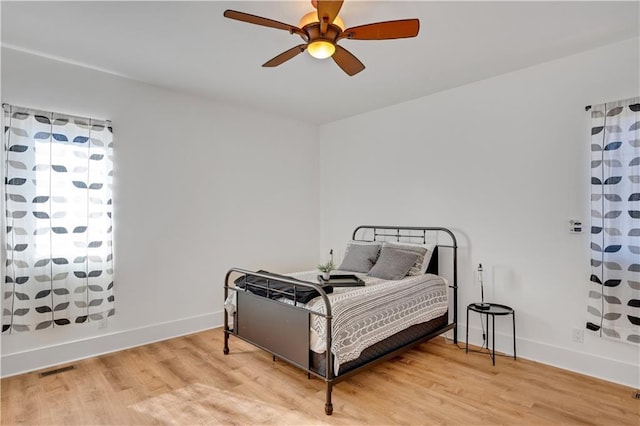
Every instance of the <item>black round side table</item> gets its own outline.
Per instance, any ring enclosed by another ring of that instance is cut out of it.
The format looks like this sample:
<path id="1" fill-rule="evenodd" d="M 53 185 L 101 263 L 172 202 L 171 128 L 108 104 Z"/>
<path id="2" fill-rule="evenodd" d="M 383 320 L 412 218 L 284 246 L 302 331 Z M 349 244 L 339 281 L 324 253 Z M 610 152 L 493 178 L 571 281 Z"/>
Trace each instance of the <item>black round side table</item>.
<path id="1" fill-rule="evenodd" d="M 489 354 L 492 359 L 493 364 L 495 367 L 495 316 L 512 315 L 513 331 L 513 358 L 516 359 L 516 340 L 515 317 L 515 313 L 514 309 L 508 306 L 494 303 L 485 303 L 488 307 L 481 308 L 479 303 L 472 303 L 467 306 L 466 321 L 466 353 L 469 352 L 468 346 L 469 326 L 469 311 L 473 311 L 479 313 L 482 321 L 482 315 L 486 315 L 487 344 L 489 340 L 489 334 L 491 334 L 492 340 L 492 347 Z M 492 316 L 492 325 L 491 330 L 489 327 L 489 316 Z"/>

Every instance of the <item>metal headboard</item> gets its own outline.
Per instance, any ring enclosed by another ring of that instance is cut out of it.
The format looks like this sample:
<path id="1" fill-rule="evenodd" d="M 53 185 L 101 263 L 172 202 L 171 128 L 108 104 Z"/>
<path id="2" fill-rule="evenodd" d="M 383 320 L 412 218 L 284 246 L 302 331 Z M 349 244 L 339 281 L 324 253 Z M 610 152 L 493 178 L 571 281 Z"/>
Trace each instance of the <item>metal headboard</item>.
<path id="1" fill-rule="evenodd" d="M 446 234 L 450 240 L 450 244 L 440 244 L 436 242 L 436 248 L 426 272 L 434 273 L 438 273 L 438 261 L 437 252 L 438 248 L 445 248 L 453 250 L 452 267 L 453 265 L 453 281 L 449 286 L 453 291 L 453 321 L 455 325 L 453 330 L 454 336 L 454 342 L 457 342 L 458 295 L 457 294 L 458 287 L 457 272 L 457 239 L 450 229 L 442 227 L 389 226 L 360 225 L 353 230 L 352 239 L 355 240 L 359 231 L 371 231 L 373 239 L 367 241 L 375 241 L 386 240 L 386 238 L 395 238 L 398 243 L 402 238 L 407 242 L 412 242 L 420 244 L 426 244 L 428 233 L 435 234 L 437 242 L 438 237 L 441 233 Z M 417 234 L 411 234 L 411 231 L 417 231 Z"/>

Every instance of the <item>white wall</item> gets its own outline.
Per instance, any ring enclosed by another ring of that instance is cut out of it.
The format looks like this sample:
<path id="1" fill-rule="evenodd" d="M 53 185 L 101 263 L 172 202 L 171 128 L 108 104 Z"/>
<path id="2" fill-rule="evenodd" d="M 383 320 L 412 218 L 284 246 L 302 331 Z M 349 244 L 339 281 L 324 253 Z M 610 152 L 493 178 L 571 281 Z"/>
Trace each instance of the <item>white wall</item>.
<path id="1" fill-rule="evenodd" d="M 2 336 L 1 371 L 4 376 L 217 326 L 222 323 L 223 279 L 228 267 L 264 268 L 279 271 L 312 269 L 318 261 L 318 127 L 262 113 L 239 109 L 100 72 L 8 49 L 2 49 L 2 101 L 17 105 L 112 120 L 115 137 L 114 239 L 116 315 L 109 319 L 107 329 L 98 329 L 97 325 L 60 327 L 53 330 Z"/>
<path id="2" fill-rule="evenodd" d="M 342 250 L 352 229 L 359 224 L 382 224 L 448 226 L 456 232 L 460 242 L 460 335 L 464 339 L 465 306 L 480 297 L 479 287 L 473 280 L 473 270 L 480 261 L 485 265 L 488 300 L 510 305 L 516 309 L 519 356 L 524 357 L 640 388 L 639 347 L 586 335 L 583 343 L 572 342 L 572 329 L 585 327 L 587 281 L 589 276 L 588 231 L 581 235 L 568 234 L 568 221 L 573 218 L 589 222 L 589 120 L 585 105 L 639 95 L 639 40 L 634 39 L 468 85 L 322 126 L 320 130 L 320 253 L 332 247 Z M 497 319 L 497 347 L 511 354 L 509 321 Z M 477 344 L 481 342 L 478 317 L 471 317 L 471 339 Z"/>

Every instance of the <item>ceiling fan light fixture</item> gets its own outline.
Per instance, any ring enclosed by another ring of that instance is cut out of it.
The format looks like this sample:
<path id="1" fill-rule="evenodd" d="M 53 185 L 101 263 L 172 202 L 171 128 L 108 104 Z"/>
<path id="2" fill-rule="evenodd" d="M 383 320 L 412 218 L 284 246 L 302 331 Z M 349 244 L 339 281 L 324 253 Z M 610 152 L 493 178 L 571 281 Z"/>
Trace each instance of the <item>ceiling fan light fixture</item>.
<path id="1" fill-rule="evenodd" d="M 319 59 L 323 59 L 331 57 L 335 52 L 336 48 L 334 44 L 328 41 L 324 40 L 317 40 L 308 44 L 306 51 L 313 57 Z"/>
<path id="2" fill-rule="evenodd" d="M 303 43 L 286 50 L 263 64 L 262 66 L 269 68 L 278 66 L 307 50 L 312 57 L 322 59 L 332 57 L 337 66 L 350 76 L 356 75 L 365 69 L 364 64 L 355 56 L 337 43 L 343 39 L 356 40 L 387 40 L 416 37 L 419 31 L 420 23 L 418 19 L 410 19 L 376 22 L 344 29 L 344 24 L 338 15 L 340 11 L 344 0 L 320 1 L 311 0 L 312 5 L 318 10 L 305 14 L 301 19 L 298 27 L 271 19 L 229 9 L 224 11 L 223 16 L 227 18 L 247 23 L 285 31 L 302 38 Z"/>

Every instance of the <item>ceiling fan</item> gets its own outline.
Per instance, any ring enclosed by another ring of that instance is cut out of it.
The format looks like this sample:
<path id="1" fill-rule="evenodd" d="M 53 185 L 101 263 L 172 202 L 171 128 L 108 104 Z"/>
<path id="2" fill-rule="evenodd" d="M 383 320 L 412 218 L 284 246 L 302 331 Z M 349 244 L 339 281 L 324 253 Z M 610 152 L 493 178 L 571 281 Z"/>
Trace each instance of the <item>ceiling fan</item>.
<path id="1" fill-rule="evenodd" d="M 253 24 L 289 31 L 292 34 L 298 34 L 305 42 L 276 56 L 262 65 L 264 67 L 275 67 L 293 58 L 302 52 L 307 50 L 311 56 L 321 59 L 331 57 L 342 70 L 350 76 L 356 75 L 366 67 L 356 57 L 337 43 L 343 39 L 368 40 L 381 40 L 416 37 L 419 31 L 419 19 L 409 19 L 379 22 L 344 29 L 344 25 L 338 14 L 344 1 L 330 1 L 312 0 L 312 4 L 317 10 L 309 13 L 302 17 L 298 27 L 270 19 L 232 10 L 225 10 L 224 17 Z"/>

